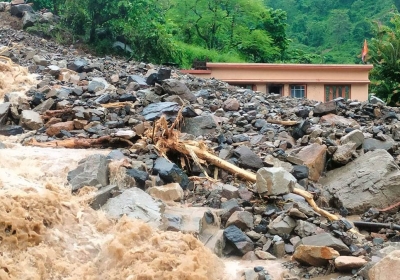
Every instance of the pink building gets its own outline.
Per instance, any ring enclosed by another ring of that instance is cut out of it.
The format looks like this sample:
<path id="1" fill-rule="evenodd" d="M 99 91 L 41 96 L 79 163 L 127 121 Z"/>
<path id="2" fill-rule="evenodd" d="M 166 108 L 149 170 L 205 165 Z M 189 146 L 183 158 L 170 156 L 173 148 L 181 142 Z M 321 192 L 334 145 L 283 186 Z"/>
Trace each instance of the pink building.
<path id="1" fill-rule="evenodd" d="M 307 98 L 313 100 L 325 102 L 339 97 L 343 97 L 347 99 L 362 101 L 368 100 L 369 72 L 373 67 L 372 65 L 320 64 L 271 64 L 249 63 L 206 63 L 206 70 L 183 70 L 180 72 L 190 74 L 204 78 L 215 78 L 229 83 L 230 84 L 249 88 L 266 93 L 276 93 L 285 96 L 290 96 L 298 98 Z"/>

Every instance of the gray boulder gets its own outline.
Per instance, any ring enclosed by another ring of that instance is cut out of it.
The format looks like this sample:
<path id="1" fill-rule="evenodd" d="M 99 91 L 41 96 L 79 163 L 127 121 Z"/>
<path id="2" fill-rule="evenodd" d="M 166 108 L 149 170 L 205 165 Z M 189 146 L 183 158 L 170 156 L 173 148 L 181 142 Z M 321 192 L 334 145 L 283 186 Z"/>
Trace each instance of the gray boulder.
<path id="1" fill-rule="evenodd" d="M 258 193 L 265 193 L 268 195 L 275 195 L 286 194 L 292 192 L 295 185 L 297 181 L 293 175 L 281 167 L 273 167 L 269 168 L 266 167 L 259 169 L 256 175 L 256 186 Z"/>
<path id="2" fill-rule="evenodd" d="M 268 225 L 269 231 L 272 234 L 282 235 L 286 234 L 290 234 L 296 226 L 296 221 L 292 218 L 288 216 L 285 216 L 281 215 L 276 218 Z"/>
<path id="3" fill-rule="evenodd" d="M 349 254 L 350 250 L 347 245 L 343 243 L 340 239 L 334 237 L 329 233 L 323 233 L 315 235 L 314 235 L 302 238 L 302 240 L 296 244 L 296 248 L 301 245 L 323 246 L 332 248 L 337 251 L 341 254 Z"/>
<path id="4" fill-rule="evenodd" d="M 104 211 L 112 218 L 118 219 L 125 215 L 130 218 L 135 219 L 139 219 L 153 226 L 157 227 L 161 225 L 162 221 L 162 215 L 165 208 L 161 201 L 157 201 L 144 191 L 138 188 L 134 187 L 126 190 L 119 195 L 113 198 L 108 199 L 107 203 L 102 207 L 103 212 Z"/>
<path id="5" fill-rule="evenodd" d="M 190 182 L 188 176 L 177 165 L 169 161 L 164 158 L 161 157 L 156 160 L 154 164 L 153 171 L 154 175 L 159 175 L 160 178 L 166 183 L 179 183 L 182 188 L 185 189 L 187 188 Z"/>
<path id="6" fill-rule="evenodd" d="M 180 107 L 179 107 L 178 103 L 174 102 L 160 102 L 158 103 L 154 103 L 147 106 L 143 109 L 142 114 L 147 121 L 152 121 L 162 116 L 162 115 L 166 115 L 167 119 L 174 118 L 179 110 Z"/>
<path id="7" fill-rule="evenodd" d="M 264 166 L 262 161 L 260 157 L 256 154 L 249 148 L 246 146 L 240 146 L 234 150 L 234 154 L 238 157 L 239 165 L 245 168 L 256 169 L 256 170 L 261 168 Z"/>
<path id="8" fill-rule="evenodd" d="M 338 207 L 342 206 L 349 210 L 352 214 L 360 214 L 372 207 L 383 208 L 397 202 L 400 192 L 400 170 L 393 158 L 387 151 L 380 149 L 366 153 L 348 164 L 340 168 L 328 172 L 325 178 L 322 178 L 319 183 L 324 186 L 324 196 Z"/>
<path id="9" fill-rule="evenodd" d="M 34 12 L 31 6 L 27 4 L 20 4 L 18 5 L 12 5 L 11 8 L 10 12 L 12 16 L 23 17 L 23 13 L 26 12 L 34 13 L 32 12 Z"/>
<path id="10" fill-rule="evenodd" d="M 38 16 L 34 13 L 27 11 L 23 13 L 22 21 L 23 23 L 23 27 L 24 29 L 30 27 L 34 26 L 34 25 L 37 21 L 38 20 Z"/>
<path id="11" fill-rule="evenodd" d="M 39 55 L 35 55 L 34 54 L 33 59 L 36 65 L 47 66 L 51 63 L 43 57 Z"/>
<path id="12" fill-rule="evenodd" d="M 81 160 L 77 168 L 69 172 L 67 178 L 72 187 L 72 191 L 75 191 L 84 186 L 92 186 L 100 188 L 108 185 L 108 169 L 107 160 L 105 156 L 96 154 Z"/>
<path id="13" fill-rule="evenodd" d="M 196 97 L 185 84 L 177 80 L 173 79 L 167 79 L 163 81 L 162 86 L 165 92 L 170 95 L 177 95 L 181 98 L 190 102 L 194 102 L 196 101 Z"/>
<path id="14" fill-rule="evenodd" d="M 25 128 L 32 130 L 36 130 L 40 129 L 43 125 L 43 121 L 41 117 L 37 112 L 30 110 L 23 110 L 21 114 L 20 125 Z"/>
<path id="15" fill-rule="evenodd" d="M 254 245 L 251 239 L 241 230 L 236 226 L 235 225 L 231 225 L 225 229 L 223 233 L 224 236 L 228 244 L 232 245 L 241 255 L 243 255 L 253 250 L 254 249 Z"/>
<path id="16" fill-rule="evenodd" d="M 185 118 L 184 124 L 182 127 L 182 132 L 188 133 L 197 136 L 205 135 L 213 133 L 216 131 L 217 125 L 212 115 L 206 115 L 202 116 L 198 116 L 193 118 Z"/>
<path id="17" fill-rule="evenodd" d="M 86 60 L 82 59 L 76 59 L 75 61 L 69 64 L 68 64 L 67 68 L 76 72 L 82 72 L 85 66 L 87 66 L 88 62 Z"/>

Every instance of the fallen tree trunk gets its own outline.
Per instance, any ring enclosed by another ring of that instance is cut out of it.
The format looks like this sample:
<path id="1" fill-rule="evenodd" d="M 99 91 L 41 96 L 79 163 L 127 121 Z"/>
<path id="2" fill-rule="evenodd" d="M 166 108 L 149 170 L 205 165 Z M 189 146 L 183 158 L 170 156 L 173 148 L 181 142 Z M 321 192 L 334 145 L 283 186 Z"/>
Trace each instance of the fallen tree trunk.
<path id="1" fill-rule="evenodd" d="M 110 146 L 118 144 L 122 144 L 130 146 L 134 145 L 131 141 L 121 138 L 117 138 L 109 136 L 103 136 L 96 139 L 76 138 L 71 138 L 63 140 L 57 140 L 46 142 L 38 142 L 33 138 L 24 144 L 29 146 L 44 147 L 48 147 L 52 148 L 56 147 L 71 148 L 77 149 L 84 148 L 90 148 L 99 147 Z"/>

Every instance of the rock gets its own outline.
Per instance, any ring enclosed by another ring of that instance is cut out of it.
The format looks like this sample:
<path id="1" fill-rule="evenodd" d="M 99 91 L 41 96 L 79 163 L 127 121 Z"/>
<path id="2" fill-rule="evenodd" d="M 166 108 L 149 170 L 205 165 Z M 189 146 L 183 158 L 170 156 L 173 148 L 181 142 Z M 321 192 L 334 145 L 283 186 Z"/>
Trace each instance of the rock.
<path id="1" fill-rule="evenodd" d="M 128 53 L 132 53 L 133 51 L 129 46 L 119 41 L 115 41 L 112 46 L 114 49 L 123 50 L 121 51 L 126 51 Z"/>
<path id="2" fill-rule="evenodd" d="M 21 114 L 20 125 L 25 128 L 32 130 L 36 130 L 40 129 L 43 125 L 43 121 L 41 117 L 37 112 L 30 110 L 23 110 Z"/>
<path id="3" fill-rule="evenodd" d="M 201 240 L 204 243 L 220 230 L 220 226 L 219 220 L 216 215 L 210 208 L 204 207 L 183 207 L 185 208 L 179 206 L 175 207 L 167 207 L 164 212 L 164 223 L 163 227 L 167 230 L 176 231 L 180 231 L 184 233 L 192 234 L 198 236 Z"/>
<path id="4" fill-rule="evenodd" d="M 126 172 L 127 175 L 135 179 L 135 180 L 137 187 L 144 189 L 145 187 L 145 182 L 149 179 L 149 175 L 148 172 L 142 171 L 134 168 L 132 169 L 127 169 Z"/>
<path id="5" fill-rule="evenodd" d="M 386 103 L 381 99 L 373 95 L 369 98 L 371 99 L 369 100 L 371 104 L 378 104 L 385 105 Z"/>
<path id="6" fill-rule="evenodd" d="M 229 200 L 230 199 L 235 198 L 239 198 L 239 191 L 237 187 L 228 184 L 224 184 L 222 187 L 221 196 Z"/>
<path id="7" fill-rule="evenodd" d="M 343 136 L 340 140 L 340 141 L 342 145 L 352 142 L 356 144 L 356 148 L 357 148 L 363 145 L 364 139 L 364 134 L 359 130 L 354 130 L 349 133 Z"/>
<path id="8" fill-rule="evenodd" d="M 34 26 L 38 19 L 38 17 L 35 13 L 27 11 L 23 12 L 22 22 L 23 24 L 23 28 L 26 29 L 26 28 Z"/>
<path id="9" fill-rule="evenodd" d="M 251 149 L 246 146 L 240 146 L 234 150 L 234 153 L 238 158 L 239 163 L 241 167 L 246 168 L 255 169 L 259 169 L 263 167 L 263 163 L 259 156 L 252 151 Z"/>
<path id="10" fill-rule="evenodd" d="M 8 5 L 8 3 L 6 2 L 0 2 L 0 12 L 4 12 L 5 10 Z"/>
<path id="11" fill-rule="evenodd" d="M 192 118 L 186 118 L 184 119 L 184 123 L 182 127 L 182 132 L 194 135 L 195 136 L 200 136 L 215 133 L 217 126 L 217 125 L 212 115 L 205 115 L 203 116 L 199 116 Z"/>
<path id="12" fill-rule="evenodd" d="M 34 13 L 34 12 L 31 6 L 27 4 L 20 4 L 18 5 L 12 5 L 11 8 L 10 12 L 12 16 L 23 17 L 24 12 Z"/>
<path id="13" fill-rule="evenodd" d="M 341 254 L 348 254 L 350 253 L 350 249 L 339 239 L 334 237 L 329 233 L 323 233 L 315 235 L 314 235 L 307 237 L 302 238 L 302 240 L 296 245 L 306 245 L 321 246 L 328 247 L 332 248 L 336 250 Z"/>
<path id="14" fill-rule="evenodd" d="M 186 189 L 188 187 L 189 183 L 189 179 L 187 175 L 175 164 L 170 162 L 164 158 L 159 158 L 155 161 L 153 169 L 153 175 L 159 175 L 162 180 L 166 183 L 175 183 L 173 182 L 179 183 L 182 188 L 182 189 Z"/>
<path id="15" fill-rule="evenodd" d="M 397 143 L 392 139 L 390 139 L 386 141 L 381 141 L 377 139 L 369 138 L 370 139 L 365 139 L 363 145 L 363 150 L 364 148 L 365 152 L 372 151 L 379 149 L 382 149 L 388 151 L 393 149 L 393 146 Z"/>
<path id="16" fill-rule="evenodd" d="M 296 225 L 295 229 L 294 227 L 294 232 L 299 236 L 303 238 L 309 236 L 313 235 L 316 231 L 318 227 L 315 225 L 309 222 L 301 220 L 297 220 Z"/>
<path id="17" fill-rule="evenodd" d="M 174 79 L 167 79 L 163 81 L 162 86 L 165 92 L 170 95 L 177 95 L 184 100 L 188 100 L 190 102 L 194 102 L 196 101 L 196 97 L 189 89 L 186 85 L 179 81 Z"/>
<path id="18" fill-rule="evenodd" d="M 296 183 L 296 179 L 288 172 L 281 167 L 273 167 L 269 168 L 265 167 L 257 170 L 256 180 L 256 184 L 257 192 L 261 194 L 261 193 L 265 193 L 268 195 L 277 195 L 284 194 L 292 192 L 294 187 Z"/>
<path id="19" fill-rule="evenodd" d="M 330 262 L 328 261 L 339 257 L 339 253 L 335 250 L 331 248 L 323 246 L 303 245 L 299 245 L 296 249 L 293 255 L 293 258 L 300 263 L 305 265 L 309 265 L 318 267 L 325 266 Z"/>
<path id="20" fill-rule="evenodd" d="M 339 125 L 345 127 L 349 127 L 357 125 L 357 122 L 354 120 L 345 118 L 345 117 L 340 116 L 333 114 L 329 114 L 321 117 L 320 122 L 321 124 L 329 126 L 335 125 Z"/>
<path id="21" fill-rule="evenodd" d="M 226 111 L 238 111 L 240 107 L 240 104 L 237 99 L 233 98 L 228 98 L 223 104 L 223 109 Z"/>
<path id="22" fill-rule="evenodd" d="M 130 75 L 128 78 L 128 84 L 132 82 L 134 82 L 138 84 L 140 88 L 147 88 L 148 86 L 145 79 L 141 76 L 135 75 Z"/>
<path id="23" fill-rule="evenodd" d="M 378 262 L 369 270 L 368 275 L 370 280 L 386 280 L 397 279 L 400 274 L 400 250 L 395 250 L 388 254 L 388 255 Z"/>
<path id="24" fill-rule="evenodd" d="M 280 215 L 272 221 L 270 223 L 268 226 L 269 231 L 271 234 L 275 234 L 281 236 L 285 234 L 290 234 L 296 226 L 296 221 L 290 217 L 284 215 Z"/>
<path id="25" fill-rule="evenodd" d="M 9 136 L 16 135 L 24 133 L 24 131 L 22 127 L 17 125 L 0 125 L 0 135 L 7 136 Z"/>
<path id="26" fill-rule="evenodd" d="M 286 252 L 285 251 L 285 245 L 284 241 L 276 241 L 273 245 L 273 254 L 278 258 L 282 258 L 284 257 Z"/>
<path id="27" fill-rule="evenodd" d="M 325 145 L 321 145 L 314 143 L 308 146 L 307 146 L 300 150 L 297 154 L 291 155 L 295 159 L 288 157 L 288 161 L 298 164 L 301 163 L 305 165 L 309 168 L 309 179 L 313 181 L 318 181 L 325 167 L 326 157 L 326 152 L 327 148 Z"/>
<path id="28" fill-rule="evenodd" d="M 67 68 L 71 70 L 79 73 L 83 72 L 85 66 L 87 66 L 88 62 L 86 60 L 82 59 L 77 59 L 72 63 L 68 64 Z"/>
<path id="29" fill-rule="evenodd" d="M 241 229 L 242 230 L 252 229 L 254 225 L 253 222 L 253 216 L 250 212 L 244 211 L 235 211 L 230 217 L 226 223 L 226 227 L 231 226 L 229 225 L 234 225 Z"/>
<path id="30" fill-rule="evenodd" d="M 59 134 L 61 130 L 70 131 L 74 129 L 74 121 L 66 121 L 68 122 L 63 122 L 57 123 L 50 125 L 46 131 L 46 134 L 49 136 L 55 136 Z"/>
<path id="31" fill-rule="evenodd" d="M 172 183 L 165 185 L 161 186 L 157 186 L 149 188 L 147 191 L 150 195 L 156 198 L 160 199 L 164 201 L 180 201 L 184 198 L 184 193 L 181 187 L 178 183 Z"/>
<path id="32" fill-rule="evenodd" d="M 204 245 L 208 248 L 219 257 L 223 257 L 223 250 L 225 246 L 225 239 L 223 233 L 225 231 L 221 230 L 218 230 L 215 234 L 205 242 L 204 241 Z"/>
<path id="33" fill-rule="evenodd" d="M 88 87 L 88 91 L 94 93 L 104 89 L 108 86 L 108 84 L 105 80 L 101 79 L 94 79 L 89 83 Z"/>
<path id="34" fill-rule="evenodd" d="M 291 174 L 298 180 L 304 179 L 309 177 L 309 168 L 307 166 L 303 165 L 294 165 Z"/>
<path id="35" fill-rule="evenodd" d="M 349 142 L 343 145 L 337 146 L 337 150 L 336 151 L 333 155 L 333 161 L 341 164 L 345 164 L 349 162 L 352 158 L 353 153 L 356 151 L 356 146 L 357 144 L 353 142 Z"/>
<path id="36" fill-rule="evenodd" d="M 142 114 L 147 121 L 152 121 L 162 116 L 163 114 L 166 115 L 167 119 L 174 118 L 178 112 L 180 108 L 180 106 L 175 102 L 161 102 L 157 103 L 154 103 L 149 105 L 144 108 Z"/>
<path id="37" fill-rule="evenodd" d="M 328 201 L 333 201 L 338 207 L 343 206 L 352 214 L 359 214 L 363 213 L 372 207 L 379 208 L 384 208 L 396 202 L 400 194 L 400 170 L 393 158 L 389 153 L 384 150 L 376 150 L 367 153 L 359 157 L 352 162 L 344 166 L 328 172 L 325 178 L 320 179 L 320 184 L 324 185 L 324 190 L 323 194 Z"/>
<path id="38" fill-rule="evenodd" d="M 11 103 L 10 102 L 6 102 L 1 104 L 0 105 L 0 126 L 4 125 L 7 121 L 9 113 L 11 107 Z"/>
<path id="39" fill-rule="evenodd" d="M 367 261 L 359 257 L 347 256 L 340 256 L 335 259 L 335 266 L 337 270 L 342 272 L 351 271 L 354 269 L 358 269 L 360 268 L 367 263 Z"/>
<path id="40" fill-rule="evenodd" d="M 332 113 L 335 114 L 336 114 L 337 109 L 336 108 L 336 102 L 334 101 L 329 101 L 331 102 L 321 103 L 317 104 L 314 108 L 313 113 L 314 111 L 314 116 L 321 116 Z"/>
<path id="41" fill-rule="evenodd" d="M 260 259 L 265 260 L 275 260 L 276 258 L 275 256 L 267 252 L 260 250 L 256 250 L 254 251 L 256 256 Z"/>
<path id="42" fill-rule="evenodd" d="M 91 201 L 90 205 L 94 210 L 98 210 L 101 209 L 102 206 L 105 205 L 110 198 L 113 197 L 113 193 L 117 192 L 118 191 L 118 187 L 114 185 L 109 185 L 107 186 L 102 188 L 98 190 L 97 191 Z"/>
<path id="43" fill-rule="evenodd" d="M 101 209 L 109 215 L 112 218 L 118 219 L 125 215 L 130 218 L 135 219 L 139 219 L 153 226 L 157 227 L 161 225 L 162 215 L 164 211 L 164 205 L 160 202 L 155 200 L 148 194 L 142 190 L 138 188 L 134 187 L 126 190 L 119 195 L 113 198 L 110 198 L 106 204 Z"/>
<path id="44" fill-rule="evenodd" d="M 254 245 L 250 238 L 245 234 L 237 227 L 234 225 L 232 225 L 224 229 L 224 236 L 226 239 L 227 243 L 231 244 L 241 255 L 244 255 L 254 249 Z"/>
<path id="45" fill-rule="evenodd" d="M 79 189 L 84 186 L 92 186 L 100 188 L 108 185 L 108 171 L 107 160 L 105 156 L 97 154 L 95 154 L 83 159 L 79 163 L 77 168 L 69 172 L 67 178 L 72 187 L 72 191 L 75 191 Z"/>

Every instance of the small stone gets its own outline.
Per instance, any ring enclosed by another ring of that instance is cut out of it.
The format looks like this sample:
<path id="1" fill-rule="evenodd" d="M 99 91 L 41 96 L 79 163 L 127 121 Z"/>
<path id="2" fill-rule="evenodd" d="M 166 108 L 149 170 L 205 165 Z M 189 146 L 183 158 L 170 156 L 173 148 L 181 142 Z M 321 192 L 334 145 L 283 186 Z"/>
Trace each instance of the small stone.
<path id="1" fill-rule="evenodd" d="M 240 105 L 236 98 L 230 98 L 226 100 L 223 105 L 223 109 L 226 111 L 238 111 L 240 107 Z"/>
<path id="2" fill-rule="evenodd" d="M 180 201 L 183 199 L 184 195 L 183 189 L 181 187 L 178 183 L 173 183 L 161 186 L 157 186 L 149 188 L 147 191 L 151 196 L 155 197 L 164 201 Z"/>
<path id="3" fill-rule="evenodd" d="M 335 259 L 335 266 L 338 270 L 343 272 L 347 271 L 351 271 L 353 269 L 358 269 L 360 268 L 367 263 L 367 261 L 363 259 L 358 257 L 348 256 L 340 256 Z"/>
<path id="4" fill-rule="evenodd" d="M 276 258 L 275 256 L 267 252 L 261 250 L 258 250 L 254 251 L 256 256 L 260 259 L 265 260 L 275 260 Z"/>
<path id="5" fill-rule="evenodd" d="M 301 245 L 296 248 L 296 249 L 292 257 L 297 261 L 302 264 L 314 266 L 319 267 L 327 265 L 329 260 L 332 260 L 340 256 L 338 252 L 331 248 L 323 246 Z"/>
<path id="6" fill-rule="evenodd" d="M 226 224 L 227 227 L 231 225 L 234 225 L 241 229 L 241 230 L 252 229 L 254 225 L 253 220 L 253 216 L 250 212 L 244 211 L 236 211 L 231 215 Z"/>

